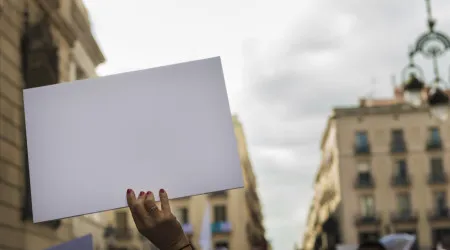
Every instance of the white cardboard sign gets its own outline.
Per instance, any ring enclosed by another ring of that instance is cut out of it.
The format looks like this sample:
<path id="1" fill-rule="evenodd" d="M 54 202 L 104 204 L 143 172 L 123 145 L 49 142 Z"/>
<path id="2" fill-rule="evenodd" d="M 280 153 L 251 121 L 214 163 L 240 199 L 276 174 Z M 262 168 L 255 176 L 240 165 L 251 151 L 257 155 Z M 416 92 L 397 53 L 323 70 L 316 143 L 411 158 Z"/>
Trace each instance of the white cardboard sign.
<path id="1" fill-rule="evenodd" d="M 172 199 L 212 192 L 243 187 L 242 174 L 220 57 L 201 60 L 98 78 L 29 89 L 24 91 L 24 98 L 32 203 L 34 222 L 41 222 L 119 208 L 126 206 L 126 189 L 131 188 L 137 192 L 150 190 L 157 193 L 160 188 L 166 189 Z"/>

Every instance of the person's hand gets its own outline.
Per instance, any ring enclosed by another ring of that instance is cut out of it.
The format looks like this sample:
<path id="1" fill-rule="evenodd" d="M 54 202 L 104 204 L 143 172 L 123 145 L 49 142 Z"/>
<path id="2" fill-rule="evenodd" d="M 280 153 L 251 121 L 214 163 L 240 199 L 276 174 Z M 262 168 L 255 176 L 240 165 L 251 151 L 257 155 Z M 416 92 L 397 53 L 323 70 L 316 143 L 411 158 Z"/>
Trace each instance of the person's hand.
<path id="1" fill-rule="evenodd" d="M 162 188 L 159 193 L 161 208 L 160 210 L 155 201 L 154 194 L 150 191 L 146 193 L 141 192 L 137 198 L 133 190 L 129 189 L 127 191 L 127 202 L 132 214 L 134 221 L 139 232 L 161 250 L 188 250 L 192 249 L 190 243 L 183 230 L 180 224 L 172 213 L 170 207 L 167 193 Z"/>

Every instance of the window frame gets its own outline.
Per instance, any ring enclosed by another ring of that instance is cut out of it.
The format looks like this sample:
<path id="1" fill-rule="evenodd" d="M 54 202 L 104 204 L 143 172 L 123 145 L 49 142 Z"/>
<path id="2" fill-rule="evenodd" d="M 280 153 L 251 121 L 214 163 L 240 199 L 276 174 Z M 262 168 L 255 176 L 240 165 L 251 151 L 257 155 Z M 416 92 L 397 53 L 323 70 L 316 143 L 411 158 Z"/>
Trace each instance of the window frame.
<path id="1" fill-rule="evenodd" d="M 438 127 L 429 127 L 428 130 L 428 138 L 429 140 L 433 140 L 435 139 L 440 141 L 441 139 L 441 135 L 440 128 Z"/>
<path id="2" fill-rule="evenodd" d="M 359 198 L 360 211 L 362 216 L 367 216 L 367 217 L 371 216 L 375 216 L 376 212 L 375 202 L 375 198 L 374 195 L 370 194 L 364 194 L 366 195 L 361 195 Z M 369 201 L 371 202 L 366 202 Z M 369 207 L 368 205 L 369 203 Z"/>
<path id="3" fill-rule="evenodd" d="M 430 167 L 430 174 L 433 175 L 433 176 L 442 174 L 444 171 L 444 165 L 443 158 L 441 157 L 431 157 L 429 161 Z M 435 163 L 439 162 L 439 164 L 435 164 Z M 435 170 L 437 169 L 438 171 Z"/>
<path id="4" fill-rule="evenodd" d="M 369 144 L 369 140 L 368 131 L 366 130 L 358 130 L 360 131 L 356 131 L 354 136 L 355 138 L 355 145 L 359 147 L 367 146 Z"/>
<path id="5" fill-rule="evenodd" d="M 129 222 L 128 213 L 125 211 L 115 211 L 115 220 L 118 229 L 121 230 L 128 230 L 130 226 L 129 227 Z M 122 224 L 124 225 L 119 225 Z"/>
<path id="6" fill-rule="evenodd" d="M 214 222 L 217 223 L 222 222 L 226 222 L 228 221 L 227 214 L 227 209 L 225 204 L 216 204 L 218 205 L 214 205 Z"/>
<path id="7" fill-rule="evenodd" d="M 408 168 L 408 162 L 406 158 L 398 158 L 400 159 L 395 159 L 395 171 L 396 175 L 401 177 L 405 177 L 407 176 L 409 171 Z M 404 174 L 401 172 L 403 166 L 404 168 Z M 404 164 L 401 164 L 402 163 Z"/>
<path id="8" fill-rule="evenodd" d="M 403 129 L 395 128 L 397 129 L 392 129 L 391 132 L 391 136 L 392 142 L 403 142 L 405 137 L 404 132 L 404 130 Z"/>
<path id="9" fill-rule="evenodd" d="M 397 203 L 397 207 L 398 211 L 402 213 L 405 212 L 410 212 L 411 210 L 411 195 L 408 193 L 399 193 L 396 195 Z M 402 198 L 405 206 L 406 204 L 406 206 L 402 208 Z"/>
<path id="10" fill-rule="evenodd" d="M 448 207 L 447 192 L 443 190 L 439 190 L 441 191 L 437 191 L 433 192 L 433 204 L 434 208 L 439 210 L 440 209 L 444 209 Z M 439 202 L 438 199 L 440 195 L 442 195 L 444 206 L 442 207 L 439 206 Z"/>

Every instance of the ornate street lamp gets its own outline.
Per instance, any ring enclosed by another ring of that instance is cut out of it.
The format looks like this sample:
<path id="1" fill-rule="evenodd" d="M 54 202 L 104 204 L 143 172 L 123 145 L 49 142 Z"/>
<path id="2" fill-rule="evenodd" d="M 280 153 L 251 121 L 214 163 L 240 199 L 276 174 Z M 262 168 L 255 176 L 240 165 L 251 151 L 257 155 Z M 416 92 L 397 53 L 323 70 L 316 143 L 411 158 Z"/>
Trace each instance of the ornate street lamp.
<path id="1" fill-rule="evenodd" d="M 404 85 L 404 100 L 416 108 L 424 105 L 423 100 L 426 99 L 427 103 L 430 108 L 430 113 L 441 121 L 448 119 L 449 107 L 449 97 L 444 90 L 446 84 L 449 84 L 440 77 L 438 63 L 438 58 L 443 55 L 450 49 L 450 40 L 447 35 L 437 31 L 434 29 L 436 21 L 432 16 L 430 0 L 425 0 L 427 9 L 428 19 L 428 32 L 419 37 L 414 47 L 410 48 L 409 57 L 410 61 L 408 65 L 402 72 Z M 433 83 L 428 88 L 424 82 L 424 75 L 422 69 L 414 63 L 414 57 L 421 53 L 424 57 L 432 60 L 434 75 Z M 426 98 L 423 97 L 424 90 L 429 90 L 426 94 Z M 405 76 L 409 76 L 409 80 L 405 81 Z"/>

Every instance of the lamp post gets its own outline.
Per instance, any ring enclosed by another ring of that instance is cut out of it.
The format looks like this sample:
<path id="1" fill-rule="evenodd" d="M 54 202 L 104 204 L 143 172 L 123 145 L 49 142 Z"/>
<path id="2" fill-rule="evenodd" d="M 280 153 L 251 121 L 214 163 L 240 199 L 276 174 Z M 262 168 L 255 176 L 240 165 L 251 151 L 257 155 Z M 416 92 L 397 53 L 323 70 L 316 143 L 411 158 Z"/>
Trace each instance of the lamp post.
<path id="1" fill-rule="evenodd" d="M 436 21 L 432 16 L 430 0 L 425 0 L 428 18 L 427 20 L 428 32 L 420 36 L 413 47 L 409 50 L 409 64 L 402 70 L 403 82 L 405 83 L 403 88 L 405 101 L 415 107 L 419 107 L 425 104 L 429 106 L 432 115 L 442 121 L 447 120 L 449 109 L 449 97 L 444 90 L 444 89 L 448 83 L 441 79 L 438 64 L 438 59 L 446 53 L 450 48 L 450 40 L 447 35 L 435 30 Z M 414 58 L 420 54 L 432 61 L 434 77 L 431 86 L 427 87 L 424 82 L 424 75 L 422 69 L 414 63 Z M 426 98 L 423 98 L 424 90 L 427 90 Z M 409 76 L 409 80 L 405 81 L 406 76 Z M 423 102 L 427 99 L 427 103 Z"/>

